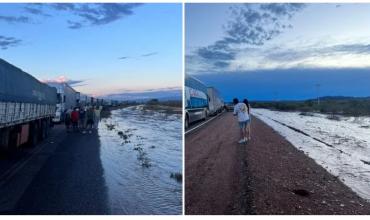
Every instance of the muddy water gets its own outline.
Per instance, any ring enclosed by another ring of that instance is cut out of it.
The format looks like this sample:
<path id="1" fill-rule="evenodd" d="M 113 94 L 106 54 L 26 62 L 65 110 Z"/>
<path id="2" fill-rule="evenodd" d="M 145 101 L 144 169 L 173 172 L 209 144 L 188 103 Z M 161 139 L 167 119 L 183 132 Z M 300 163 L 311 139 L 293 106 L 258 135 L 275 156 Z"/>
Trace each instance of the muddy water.
<path id="1" fill-rule="evenodd" d="M 182 172 L 182 146 L 181 142 L 182 136 L 182 130 L 181 115 L 167 114 L 158 112 L 142 110 L 142 106 L 136 106 L 113 111 L 110 117 L 102 120 L 100 123 L 98 132 L 101 143 L 101 156 L 104 172 L 104 176 L 108 192 L 108 198 L 110 210 L 112 214 L 181 214 L 182 210 L 182 185 L 180 180 L 172 177 L 171 174 Z"/>

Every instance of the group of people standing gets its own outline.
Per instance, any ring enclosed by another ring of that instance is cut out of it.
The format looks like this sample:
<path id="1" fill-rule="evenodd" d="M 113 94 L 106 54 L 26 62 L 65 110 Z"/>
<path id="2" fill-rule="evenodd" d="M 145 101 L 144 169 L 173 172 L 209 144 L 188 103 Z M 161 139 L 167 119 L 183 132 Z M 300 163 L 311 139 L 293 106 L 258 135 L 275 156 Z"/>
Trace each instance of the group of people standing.
<path id="1" fill-rule="evenodd" d="M 100 120 L 100 116 L 102 108 L 102 106 L 98 106 L 94 107 L 92 106 L 89 106 L 85 107 L 78 107 L 67 109 L 64 113 L 64 120 L 67 132 L 70 132 L 71 124 L 72 126 L 72 130 L 75 132 L 82 132 L 83 134 L 87 133 L 87 132 L 91 134 L 93 129 L 98 127 L 98 124 Z"/>
<path id="2" fill-rule="evenodd" d="M 247 143 L 250 139 L 251 141 L 251 126 L 250 128 L 251 122 L 251 118 L 250 111 L 251 113 L 251 108 L 247 99 L 244 99 L 242 103 L 236 98 L 234 98 L 233 101 L 234 106 L 234 110 L 233 115 L 237 116 L 240 129 L 241 138 L 239 141 L 240 144 Z"/>

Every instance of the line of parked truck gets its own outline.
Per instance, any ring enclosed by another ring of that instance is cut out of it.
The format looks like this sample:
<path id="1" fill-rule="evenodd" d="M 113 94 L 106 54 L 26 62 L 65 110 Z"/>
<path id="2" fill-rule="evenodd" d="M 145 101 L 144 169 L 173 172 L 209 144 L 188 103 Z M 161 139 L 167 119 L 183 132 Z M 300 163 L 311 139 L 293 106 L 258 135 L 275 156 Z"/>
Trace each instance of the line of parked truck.
<path id="1" fill-rule="evenodd" d="M 120 104 L 118 101 L 100 99 L 79 93 L 66 83 L 50 83 L 46 84 L 41 82 L 32 76 L 2 59 L 0 59 L 0 150 L 8 150 L 26 144 L 33 146 L 48 136 L 51 127 L 53 123 L 58 123 L 64 120 L 64 113 L 68 108 L 91 106 L 116 106 Z"/>
<path id="2" fill-rule="evenodd" d="M 190 123 L 201 120 L 205 120 L 208 116 L 212 116 L 216 115 L 220 113 L 224 110 L 225 106 L 224 100 L 221 95 L 217 89 L 211 86 L 207 86 L 202 82 L 194 77 L 186 74 L 185 77 L 185 128 L 188 128 Z"/>

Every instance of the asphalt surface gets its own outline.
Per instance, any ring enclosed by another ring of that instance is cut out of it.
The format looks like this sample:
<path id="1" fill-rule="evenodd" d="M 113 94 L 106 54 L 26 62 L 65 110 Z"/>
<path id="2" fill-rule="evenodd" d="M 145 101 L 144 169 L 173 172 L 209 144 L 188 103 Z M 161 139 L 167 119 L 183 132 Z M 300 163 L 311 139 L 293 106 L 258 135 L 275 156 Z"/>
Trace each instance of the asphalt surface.
<path id="1" fill-rule="evenodd" d="M 252 140 L 246 144 L 238 144 L 239 136 L 239 129 L 234 117 L 231 113 L 226 113 L 185 137 L 185 214 L 192 214 L 370 214 L 370 203 L 356 195 L 352 190 L 306 155 L 292 145 L 271 128 L 261 121 L 255 118 L 252 119 Z"/>
<path id="2" fill-rule="evenodd" d="M 0 204 L 0 213 L 5 214 L 109 214 L 109 207 L 107 203 L 107 191 L 104 180 L 103 168 L 101 164 L 99 151 L 100 145 L 96 131 L 91 134 L 71 133 L 66 133 L 62 125 L 54 127 L 50 137 L 34 149 L 22 154 L 15 159 L 0 163 L 3 164 L 0 175 L 0 191 L 1 195 Z"/>

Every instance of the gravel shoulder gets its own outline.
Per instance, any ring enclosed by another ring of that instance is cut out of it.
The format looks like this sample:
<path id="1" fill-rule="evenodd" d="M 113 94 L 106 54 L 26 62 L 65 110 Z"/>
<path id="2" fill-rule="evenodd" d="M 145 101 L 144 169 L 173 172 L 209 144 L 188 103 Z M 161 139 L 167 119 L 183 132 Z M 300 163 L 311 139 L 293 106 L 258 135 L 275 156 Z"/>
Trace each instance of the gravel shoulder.
<path id="1" fill-rule="evenodd" d="M 349 188 L 319 165 L 315 161 L 293 146 L 280 135 L 264 123 L 256 118 L 252 119 L 252 140 L 246 145 L 238 145 L 239 132 L 237 124 L 231 113 L 225 114 L 196 131 L 186 136 L 185 141 L 185 214 L 370 214 L 370 203 L 359 197 Z"/>

